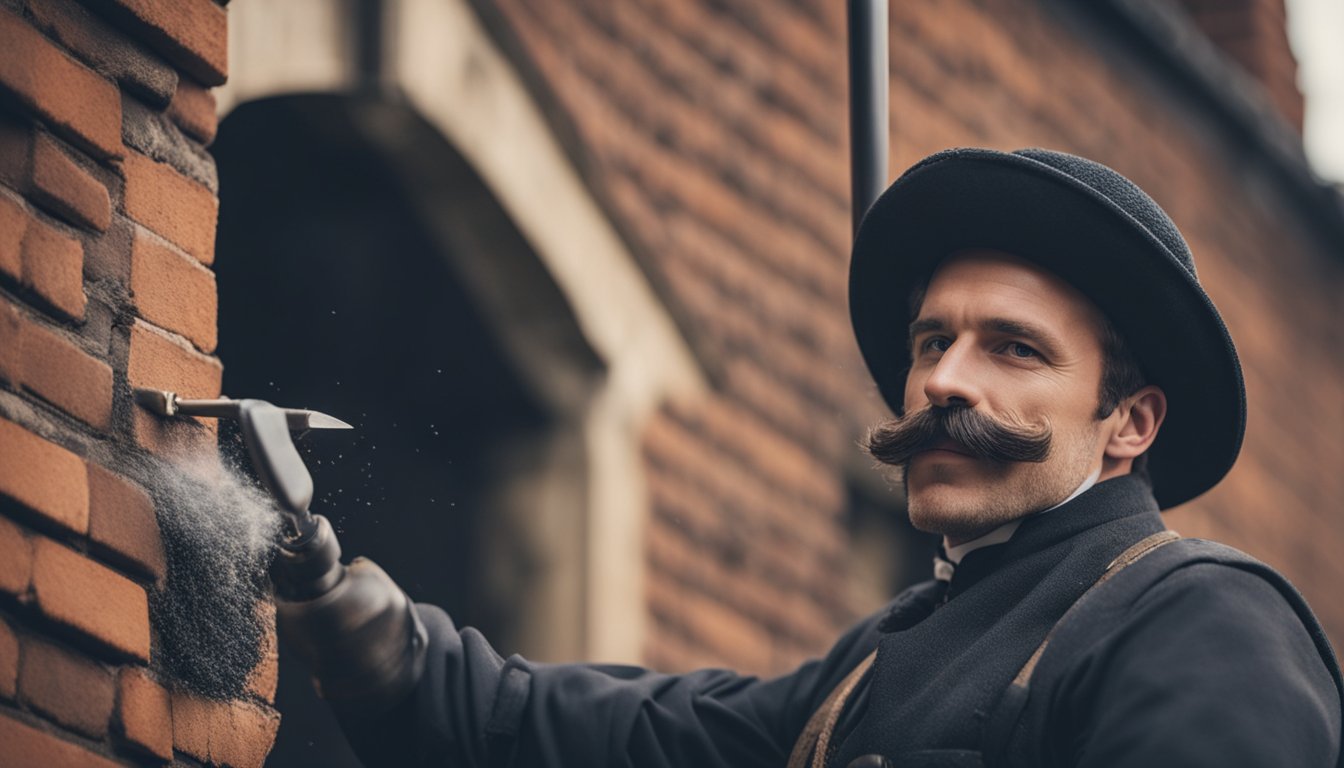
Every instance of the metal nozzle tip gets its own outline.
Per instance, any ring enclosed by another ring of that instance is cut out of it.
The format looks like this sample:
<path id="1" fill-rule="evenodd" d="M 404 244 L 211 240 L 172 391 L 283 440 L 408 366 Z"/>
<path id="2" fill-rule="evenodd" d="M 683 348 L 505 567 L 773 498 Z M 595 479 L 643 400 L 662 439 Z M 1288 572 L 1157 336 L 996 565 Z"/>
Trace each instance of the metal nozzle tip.
<path id="1" fill-rule="evenodd" d="M 308 424 L 310 428 L 331 429 L 353 429 L 353 426 L 337 418 L 318 412 L 310 412 Z"/>
<path id="2" fill-rule="evenodd" d="M 176 395 L 168 391 L 143 388 L 134 388 L 133 393 L 133 398 L 135 402 L 150 411 L 161 416 L 173 416 L 176 412 Z"/>

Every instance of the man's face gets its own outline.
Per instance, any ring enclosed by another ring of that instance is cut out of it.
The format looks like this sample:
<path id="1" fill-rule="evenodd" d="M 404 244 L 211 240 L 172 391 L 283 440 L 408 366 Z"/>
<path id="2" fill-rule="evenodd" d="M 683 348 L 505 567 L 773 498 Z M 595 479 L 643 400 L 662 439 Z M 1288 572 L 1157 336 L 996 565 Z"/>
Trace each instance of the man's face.
<path id="1" fill-rule="evenodd" d="M 948 258 L 934 273 L 911 328 L 912 365 L 906 383 L 904 402 L 907 415 L 932 406 L 970 408 L 999 422 L 1052 434 L 1049 453 L 1042 462 L 998 461 L 969 455 L 951 440 L 915 454 L 908 462 L 905 478 L 911 521 L 918 529 L 945 534 L 955 543 L 969 540 L 1004 523 L 1058 504 L 1101 466 L 1104 443 L 1096 415 L 1103 364 L 1100 314 L 1091 302 L 1064 281 L 1020 258 L 994 251 L 966 251 Z"/>

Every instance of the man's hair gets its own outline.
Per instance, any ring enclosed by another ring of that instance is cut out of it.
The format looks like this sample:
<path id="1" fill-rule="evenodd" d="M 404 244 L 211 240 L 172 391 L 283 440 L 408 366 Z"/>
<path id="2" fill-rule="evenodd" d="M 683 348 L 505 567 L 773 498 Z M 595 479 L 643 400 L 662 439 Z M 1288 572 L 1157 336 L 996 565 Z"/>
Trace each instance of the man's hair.
<path id="1" fill-rule="evenodd" d="M 1103 366 L 1100 387 L 1099 403 L 1096 415 L 1097 420 L 1105 418 L 1118 406 L 1121 400 L 1137 391 L 1147 383 L 1137 359 L 1129 348 L 1124 339 L 1108 319 L 1102 314 L 1101 321 L 1101 335 Z"/>

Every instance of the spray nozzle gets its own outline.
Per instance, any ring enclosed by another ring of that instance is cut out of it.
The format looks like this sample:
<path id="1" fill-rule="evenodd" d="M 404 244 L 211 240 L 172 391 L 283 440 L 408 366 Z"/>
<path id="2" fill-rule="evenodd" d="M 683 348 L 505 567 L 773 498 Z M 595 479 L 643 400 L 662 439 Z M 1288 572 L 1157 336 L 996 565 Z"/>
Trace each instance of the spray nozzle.
<path id="1" fill-rule="evenodd" d="M 182 399 L 172 392 L 136 388 L 134 395 L 136 402 L 162 416 L 195 416 L 236 419 L 239 423 L 252 465 L 259 479 L 280 505 L 286 516 L 285 545 L 292 547 L 302 546 L 317 533 L 317 522 L 308 510 L 314 491 L 312 478 L 297 451 L 290 433 L 312 429 L 351 429 L 351 425 L 317 411 L 279 408 L 266 401 L 251 399 L 234 400 L 226 398 L 202 400 Z"/>

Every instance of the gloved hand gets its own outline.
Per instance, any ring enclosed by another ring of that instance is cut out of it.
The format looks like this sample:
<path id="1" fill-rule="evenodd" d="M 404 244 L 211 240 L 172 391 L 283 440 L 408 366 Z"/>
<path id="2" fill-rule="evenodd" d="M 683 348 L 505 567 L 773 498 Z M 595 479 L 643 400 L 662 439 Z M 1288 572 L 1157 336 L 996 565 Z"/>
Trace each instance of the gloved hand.
<path id="1" fill-rule="evenodd" d="M 327 519 L 314 515 L 318 524 L 313 534 L 301 541 L 282 545 L 270 570 L 276 589 L 277 626 L 280 639 L 309 665 L 318 694 L 341 710 L 354 709 L 369 715 L 381 714 L 402 700 L 415 686 L 423 672 L 427 635 L 410 599 L 380 567 L 367 559 L 357 558 L 347 566 L 340 563 L 340 546 Z"/>

